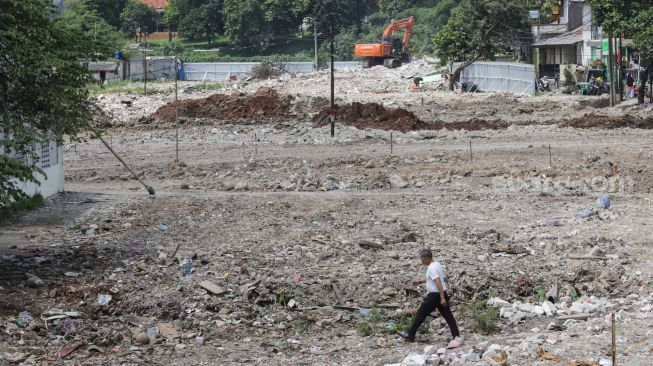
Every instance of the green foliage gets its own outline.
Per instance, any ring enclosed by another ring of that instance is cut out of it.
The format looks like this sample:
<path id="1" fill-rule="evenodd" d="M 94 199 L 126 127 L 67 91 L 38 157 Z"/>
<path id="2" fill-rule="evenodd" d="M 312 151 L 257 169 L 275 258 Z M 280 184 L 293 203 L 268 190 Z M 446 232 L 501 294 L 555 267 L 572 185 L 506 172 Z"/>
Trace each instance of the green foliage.
<path id="1" fill-rule="evenodd" d="M 480 300 L 470 304 L 463 304 L 459 307 L 460 319 L 471 319 L 472 323 L 471 330 L 476 333 L 485 334 L 492 334 L 498 330 L 499 308 L 487 307 L 485 301 Z"/>
<path id="2" fill-rule="evenodd" d="M 563 92 L 566 94 L 571 94 L 574 90 L 576 86 L 578 83 L 578 79 L 576 74 L 574 70 L 573 71 L 570 65 L 566 65 L 563 72 L 564 72 L 565 79 Z M 542 291 L 544 290 L 539 290 Z"/>
<path id="3" fill-rule="evenodd" d="M 260 49 L 264 49 L 268 47 L 272 36 L 265 24 L 262 14 L 263 13 L 258 0 L 224 0 L 223 10 L 225 34 L 232 40 L 232 44 L 237 48 L 241 48 L 249 46 L 254 46 Z"/>
<path id="4" fill-rule="evenodd" d="M 163 46 L 163 54 L 167 56 L 178 55 L 183 54 L 185 51 L 185 47 L 183 43 L 181 41 L 177 40 L 172 40 L 174 41 L 168 42 Z"/>
<path id="5" fill-rule="evenodd" d="M 218 91 L 223 89 L 224 85 L 220 83 L 203 83 L 193 86 L 193 90 L 196 91 Z"/>
<path id="6" fill-rule="evenodd" d="M 442 65 L 447 65 L 453 62 L 463 62 L 454 72 L 454 77 L 450 80 L 454 81 L 463 70 L 474 62 L 481 59 L 494 60 L 496 55 L 500 53 L 507 47 L 521 44 L 530 26 L 526 2 L 522 0 L 508 2 L 497 0 L 462 0 L 445 26 L 435 37 L 433 41 L 436 55 L 440 58 Z M 453 81 L 449 88 L 453 89 Z"/>
<path id="7" fill-rule="evenodd" d="M 417 1 L 415 0 L 379 0 L 379 10 L 380 12 L 389 16 L 394 17 L 401 12 L 406 9 L 411 8 L 415 6 Z M 400 16 L 396 18 L 401 18 Z"/>
<path id="8" fill-rule="evenodd" d="M 110 25 L 119 30 L 121 23 L 120 15 L 127 4 L 127 0 L 81 0 L 82 3 L 89 9 L 96 13 Z"/>
<path id="9" fill-rule="evenodd" d="M 365 336 L 370 336 L 376 333 L 374 327 L 370 323 L 366 322 L 363 322 L 358 324 L 357 328 L 360 333 Z"/>
<path id="10" fill-rule="evenodd" d="M 143 3 L 135 0 L 129 0 L 123 11 L 120 15 L 121 23 L 121 29 L 126 35 L 131 37 L 136 34 L 139 27 L 141 33 L 150 33 L 155 31 L 157 14 L 155 10 Z"/>
<path id="11" fill-rule="evenodd" d="M 0 53 L 0 136 L 0 145 L 5 153 L 0 156 L 0 206 L 4 207 L 23 198 L 24 194 L 12 183 L 16 180 L 36 182 L 39 170 L 33 163 L 37 157 L 31 147 L 52 140 L 61 141 L 64 134 L 74 136 L 87 126 L 92 117 L 94 109 L 88 100 L 88 91 L 84 86 L 93 79 L 80 61 L 97 58 L 97 51 L 108 47 L 99 47 L 99 39 L 90 38 L 89 32 L 73 31 L 63 19 L 50 20 L 52 2 L 47 0 L 20 1 L 0 0 Z"/>
<path id="12" fill-rule="evenodd" d="M 6 206 L 0 204 L 0 223 L 6 222 L 8 220 L 15 217 L 17 215 L 22 212 L 36 209 L 42 206 L 44 202 L 42 195 L 37 193 L 37 194 L 31 197 L 25 197 L 21 198 L 14 202 Z M 0 160 L 2 160 L 1 156 Z"/>
<path id="13" fill-rule="evenodd" d="M 209 2 L 201 6 L 191 9 L 181 20 L 179 24 L 179 32 L 182 37 L 191 40 L 196 40 L 206 38 L 210 45 L 213 36 L 223 31 L 222 0 L 210 0 Z"/>
<path id="14" fill-rule="evenodd" d="M 98 58 L 104 58 L 111 57 L 114 51 L 119 50 L 125 43 L 125 39 L 119 32 L 96 13 L 96 11 L 82 3 L 66 12 L 57 20 L 69 33 L 82 33 L 87 40 L 91 42 L 89 47 Z"/>

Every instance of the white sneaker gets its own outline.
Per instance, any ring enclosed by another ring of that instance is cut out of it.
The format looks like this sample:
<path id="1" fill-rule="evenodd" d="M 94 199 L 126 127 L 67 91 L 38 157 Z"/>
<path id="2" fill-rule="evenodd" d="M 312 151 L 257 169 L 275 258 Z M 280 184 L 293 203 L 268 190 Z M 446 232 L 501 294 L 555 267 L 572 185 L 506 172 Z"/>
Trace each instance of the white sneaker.
<path id="1" fill-rule="evenodd" d="M 459 336 L 450 341 L 447 347 L 449 349 L 453 349 L 462 347 L 464 341 L 462 337 Z"/>

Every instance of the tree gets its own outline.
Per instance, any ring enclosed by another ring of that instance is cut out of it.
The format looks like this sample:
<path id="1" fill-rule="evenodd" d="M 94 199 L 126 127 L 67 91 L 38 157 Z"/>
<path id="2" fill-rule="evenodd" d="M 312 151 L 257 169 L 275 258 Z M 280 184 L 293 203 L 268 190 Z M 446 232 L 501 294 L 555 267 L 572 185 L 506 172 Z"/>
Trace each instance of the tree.
<path id="1" fill-rule="evenodd" d="M 183 18 L 179 24 L 179 32 L 185 39 L 194 40 L 199 39 L 206 35 L 208 44 L 210 45 L 213 34 L 214 35 L 222 32 L 224 28 L 222 18 L 222 0 L 210 0 L 209 2 L 199 7 L 194 8 Z"/>
<path id="2" fill-rule="evenodd" d="M 156 11 L 145 4 L 134 0 L 130 0 L 120 15 L 121 23 L 121 30 L 130 37 L 134 36 L 140 27 L 140 32 L 149 33 L 154 32 L 156 28 L 156 18 L 157 16 Z"/>
<path id="3" fill-rule="evenodd" d="M 61 141 L 65 133 L 73 137 L 87 126 L 92 117 L 93 107 L 90 103 L 86 85 L 93 79 L 80 61 L 94 58 L 96 43 L 88 34 L 70 30 L 60 19 L 50 19 L 52 0 L 17 1 L 13 0 L 0 0 L 0 53 L 0 145 L 4 151 L 0 156 L 0 206 L 6 206 L 23 197 L 24 193 L 16 187 L 15 181 L 36 182 L 41 171 L 36 164 L 37 156 L 31 147 L 52 140 Z"/>
<path id="4" fill-rule="evenodd" d="M 379 5 L 380 11 L 392 17 L 406 9 L 414 7 L 416 2 L 415 0 L 380 0 Z"/>
<path id="5" fill-rule="evenodd" d="M 605 33 L 613 35 L 618 34 L 623 34 L 633 39 L 632 47 L 637 50 L 640 56 L 640 66 L 644 67 L 644 71 L 638 95 L 638 103 L 644 103 L 645 91 L 645 85 L 647 77 L 653 73 L 653 30 L 650 28 L 653 23 L 653 1 L 636 1 L 590 0 L 596 24 L 602 26 Z"/>
<path id="6" fill-rule="evenodd" d="M 114 51 L 119 50 L 125 42 L 124 37 L 95 12 L 82 3 L 67 11 L 59 18 L 58 23 L 69 32 L 74 33 L 82 33 L 85 39 L 89 39 L 91 48 L 89 50 L 93 52 L 97 57 L 111 57 Z"/>
<path id="7" fill-rule="evenodd" d="M 231 40 L 235 47 L 240 48 L 244 48 L 252 46 L 262 50 L 268 46 L 272 37 L 269 29 L 265 24 L 265 20 L 262 15 L 263 13 L 260 5 L 260 1 L 254 0 L 224 0 L 223 4 L 224 24 L 225 33 Z"/>
<path id="8" fill-rule="evenodd" d="M 529 32 L 528 9 L 524 1 L 518 0 L 509 2 L 498 0 L 462 0 L 445 26 L 435 37 L 433 41 L 436 55 L 440 58 L 442 65 L 447 65 L 453 62 L 461 62 L 449 80 L 449 88 L 453 90 L 455 82 L 466 67 L 481 59 L 494 60 L 497 53 L 512 45 L 518 44 Z"/>
<path id="9" fill-rule="evenodd" d="M 127 0 L 82 0 L 88 9 L 94 11 L 109 24 L 117 29 L 119 29 L 121 25 L 121 20 L 120 16 L 127 4 Z"/>

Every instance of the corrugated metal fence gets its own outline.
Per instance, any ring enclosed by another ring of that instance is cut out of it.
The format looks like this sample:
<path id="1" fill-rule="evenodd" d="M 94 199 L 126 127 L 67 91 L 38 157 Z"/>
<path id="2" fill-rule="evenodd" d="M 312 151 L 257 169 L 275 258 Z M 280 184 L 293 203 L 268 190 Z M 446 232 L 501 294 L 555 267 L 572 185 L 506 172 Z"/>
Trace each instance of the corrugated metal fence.
<path id="1" fill-rule="evenodd" d="M 460 83 L 475 84 L 480 91 L 505 92 L 521 95 L 534 95 L 536 90 L 536 77 L 534 65 L 529 64 L 506 62 L 476 62 L 464 69 L 460 78 Z M 455 63 L 452 68 L 452 72 L 460 63 Z"/>
<path id="2" fill-rule="evenodd" d="M 193 81 L 224 81 L 234 76 L 239 79 L 245 78 L 249 74 L 252 68 L 260 64 L 259 62 L 237 62 L 235 63 L 185 63 L 184 65 L 186 80 Z M 308 73 L 313 72 L 313 63 L 309 62 L 288 62 L 284 64 L 284 69 L 289 72 L 298 73 Z M 336 70 L 360 67 L 360 63 L 356 61 L 348 62 L 335 62 L 334 66 Z"/>

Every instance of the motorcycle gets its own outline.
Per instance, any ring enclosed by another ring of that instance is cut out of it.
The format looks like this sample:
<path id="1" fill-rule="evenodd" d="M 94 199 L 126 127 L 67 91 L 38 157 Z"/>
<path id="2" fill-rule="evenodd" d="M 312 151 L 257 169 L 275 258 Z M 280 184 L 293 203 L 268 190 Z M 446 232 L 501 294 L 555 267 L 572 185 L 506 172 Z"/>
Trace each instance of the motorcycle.
<path id="1" fill-rule="evenodd" d="M 594 95 L 599 96 L 605 93 L 608 94 L 610 93 L 610 86 L 608 82 L 601 77 L 600 76 L 591 79 L 589 85 L 589 95 Z"/>
<path id="2" fill-rule="evenodd" d="M 543 78 L 538 79 L 537 83 L 538 89 L 541 92 L 551 92 L 549 78 L 546 76 L 541 77 Z"/>

